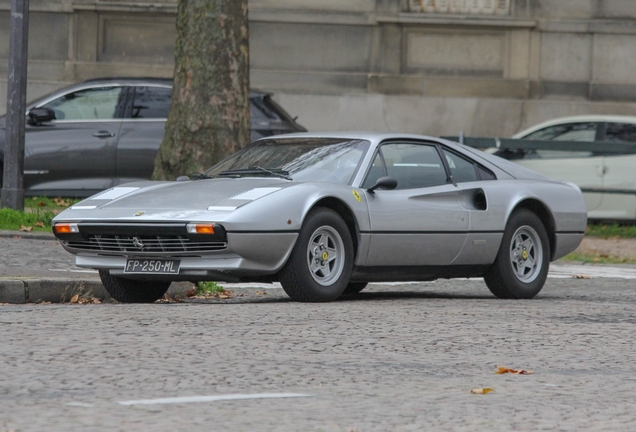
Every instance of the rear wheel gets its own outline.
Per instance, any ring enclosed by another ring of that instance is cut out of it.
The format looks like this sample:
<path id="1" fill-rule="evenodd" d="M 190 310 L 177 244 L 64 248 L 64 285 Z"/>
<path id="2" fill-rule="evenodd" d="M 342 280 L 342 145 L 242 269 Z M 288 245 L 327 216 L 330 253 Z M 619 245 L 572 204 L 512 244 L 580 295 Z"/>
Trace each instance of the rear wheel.
<path id="1" fill-rule="evenodd" d="M 353 243 L 348 228 L 340 216 L 333 210 L 326 208 L 316 208 L 309 213 L 304 222 L 295 246 L 288 261 L 279 273 L 279 279 L 284 290 L 293 300 L 305 302 L 322 302 L 335 300 L 342 294 L 347 286 L 352 271 L 353 255 Z"/>
<path id="2" fill-rule="evenodd" d="M 98 271 L 104 287 L 111 297 L 120 302 L 125 303 L 151 303 L 161 298 L 167 291 L 170 285 L 171 281 L 143 281 L 127 279 L 113 276 L 107 271 L 103 270 Z"/>
<path id="3" fill-rule="evenodd" d="M 541 221 L 535 214 L 528 210 L 522 209 L 513 213 L 510 218 L 495 262 L 484 276 L 484 280 L 492 293 L 499 298 L 508 299 L 531 299 L 541 291 L 546 280 L 549 267 L 550 257 L 549 242 L 546 230 Z"/>

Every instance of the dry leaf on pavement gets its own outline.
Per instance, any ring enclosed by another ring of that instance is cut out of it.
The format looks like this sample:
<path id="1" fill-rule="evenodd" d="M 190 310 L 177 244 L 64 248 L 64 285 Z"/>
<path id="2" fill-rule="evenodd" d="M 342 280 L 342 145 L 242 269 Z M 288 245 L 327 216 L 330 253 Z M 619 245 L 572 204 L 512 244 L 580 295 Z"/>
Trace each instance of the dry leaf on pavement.
<path id="1" fill-rule="evenodd" d="M 71 300 L 70 298 L 70 303 L 79 303 L 79 295 L 75 294 L 77 295 L 72 296 Z"/>
<path id="2" fill-rule="evenodd" d="M 31 232 L 33 228 L 33 227 L 30 226 L 28 227 L 24 225 L 21 225 L 19 232 L 20 231 L 27 232 Z"/>
<path id="3" fill-rule="evenodd" d="M 256 294 L 254 295 L 267 295 L 267 292 L 263 291 L 258 291 L 254 293 Z"/>
<path id="4" fill-rule="evenodd" d="M 590 276 L 582 274 L 577 274 L 572 276 L 571 277 L 571 278 L 580 279 L 590 279 Z"/>
<path id="5" fill-rule="evenodd" d="M 516 375 L 526 375 L 533 374 L 534 372 L 530 370 L 522 370 L 524 369 L 519 370 L 508 368 L 501 366 L 497 366 L 498 370 L 494 373 L 497 374 L 504 374 L 508 373 Z"/>
<path id="6" fill-rule="evenodd" d="M 477 389 L 472 389 L 471 392 L 473 394 L 487 394 L 491 392 L 495 392 L 493 388 L 475 388 Z"/>

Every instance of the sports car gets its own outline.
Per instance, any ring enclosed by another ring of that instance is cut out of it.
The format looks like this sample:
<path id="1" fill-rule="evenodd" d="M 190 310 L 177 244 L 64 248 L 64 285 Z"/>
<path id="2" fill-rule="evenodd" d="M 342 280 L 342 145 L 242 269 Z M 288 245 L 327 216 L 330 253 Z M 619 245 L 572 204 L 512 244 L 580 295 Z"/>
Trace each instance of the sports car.
<path id="1" fill-rule="evenodd" d="M 332 301 L 344 294 L 357 294 L 371 281 L 427 281 L 443 278 L 483 277 L 490 291 L 499 298 L 526 299 L 537 296 L 546 281 L 549 263 L 578 248 L 586 226 L 586 209 L 580 188 L 571 183 L 557 182 L 511 162 L 450 141 L 417 135 L 348 133 L 313 134 L 303 133 L 261 139 L 200 174 L 171 181 L 140 181 L 111 188 L 70 207 L 53 219 L 53 230 L 63 247 L 75 256 L 76 266 L 98 270 L 105 289 L 120 302 L 151 302 L 163 296 L 172 281 L 279 281 L 291 300 L 311 302 Z"/>

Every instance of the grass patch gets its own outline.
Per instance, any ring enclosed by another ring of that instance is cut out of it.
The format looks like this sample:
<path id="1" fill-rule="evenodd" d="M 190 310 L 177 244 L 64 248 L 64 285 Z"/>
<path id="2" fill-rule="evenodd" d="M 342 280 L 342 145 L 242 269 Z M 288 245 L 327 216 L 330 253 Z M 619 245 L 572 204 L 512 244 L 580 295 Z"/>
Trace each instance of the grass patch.
<path id="1" fill-rule="evenodd" d="M 636 259 L 632 258 L 611 256 L 610 255 L 606 255 L 588 254 L 575 251 L 571 253 L 560 259 L 566 261 L 586 263 L 603 264 L 636 264 Z"/>
<path id="2" fill-rule="evenodd" d="M 23 227 L 30 231 L 51 232 L 51 222 L 53 218 L 63 210 L 76 203 L 81 200 L 76 199 L 54 198 L 36 198 L 25 198 L 24 211 L 19 211 L 7 208 L 0 209 L 0 230 L 19 230 Z"/>
<path id="3" fill-rule="evenodd" d="M 613 224 L 589 224 L 586 231 L 586 236 L 591 236 L 605 238 L 636 238 L 636 225 L 620 225 L 615 223 Z"/>
<path id="4" fill-rule="evenodd" d="M 197 288 L 195 294 L 196 296 L 203 295 L 212 295 L 222 293 L 224 292 L 224 288 L 215 282 L 197 282 Z"/>

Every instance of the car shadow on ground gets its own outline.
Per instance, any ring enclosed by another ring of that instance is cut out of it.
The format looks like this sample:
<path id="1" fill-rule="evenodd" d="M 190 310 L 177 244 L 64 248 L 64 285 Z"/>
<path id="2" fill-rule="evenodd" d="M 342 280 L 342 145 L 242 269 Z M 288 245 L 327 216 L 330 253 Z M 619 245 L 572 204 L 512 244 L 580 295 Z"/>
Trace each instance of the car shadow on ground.
<path id="1" fill-rule="evenodd" d="M 439 300 L 499 300 L 489 293 L 477 294 L 462 292 L 455 293 L 447 291 L 442 292 L 438 292 L 411 290 L 384 290 L 382 291 L 375 291 L 363 292 L 351 295 L 344 295 L 337 299 L 336 302 L 353 302 L 386 301 L 406 299 Z M 190 298 L 182 300 L 185 304 L 244 304 L 267 303 L 285 303 L 293 301 L 281 290 L 270 290 L 257 293 L 246 293 L 236 294 L 229 298 L 222 299 L 213 297 L 207 298 Z"/>

